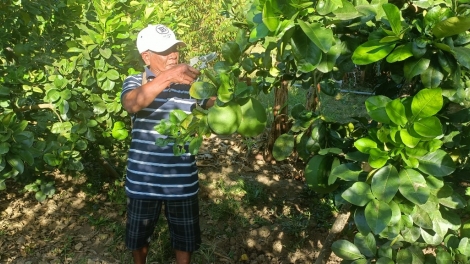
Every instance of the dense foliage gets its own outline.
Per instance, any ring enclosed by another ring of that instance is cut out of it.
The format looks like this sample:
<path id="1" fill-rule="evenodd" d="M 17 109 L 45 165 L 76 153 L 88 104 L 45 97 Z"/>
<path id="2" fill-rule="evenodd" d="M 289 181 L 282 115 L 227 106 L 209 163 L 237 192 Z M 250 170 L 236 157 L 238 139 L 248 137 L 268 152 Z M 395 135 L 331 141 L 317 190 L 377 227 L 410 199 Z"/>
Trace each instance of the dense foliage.
<path id="1" fill-rule="evenodd" d="M 191 6 L 184 1 L 160 1 L 151 4 L 145 1 L 107 0 L 81 1 L 48 1 L 8 1 L 0 5 L 0 13 L 4 26 L 0 31 L 2 70 L 0 92 L 1 129 L 0 140 L 0 188 L 6 188 L 6 179 L 21 179 L 22 175 L 40 175 L 45 169 L 80 170 L 84 153 L 93 153 L 104 158 L 127 148 L 129 124 L 119 101 L 120 86 L 126 75 L 140 71 L 142 64 L 134 46 L 136 32 L 149 23 L 163 23 L 178 29 L 176 33 L 192 47 L 182 53 L 184 60 L 216 51 L 221 59 L 203 72 L 205 76 L 191 87 L 191 96 L 201 99 L 217 96 L 216 107 L 209 111 L 197 107 L 190 115 L 176 111 L 155 129 L 170 136 L 157 144 L 174 143 L 175 153 L 180 153 L 184 144 L 190 141 L 190 151 L 196 154 L 204 138 L 212 132 L 231 133 L 238 131 L 245 114 L 250 113 L 254 129 L 241 129 L 246 135 L 255 136 L 267 117 L 244 108 L 248 102 L 255 107 L 259 93 L 270 93 L 286 82 L 310 90 L 313 96 L 319 89 L 327 94 L 335 94 L 337 81 L 359 65 L 368 74 L 374 76 L 378 95 L 368 99 L 365 105 L 371 119 L 357 118 L 357 122 L 345 124 L 325 121 L 322 115 L 308 104 L 292 106 L 290 130 L 275 141 L 273 155 L 277 160 L 285 160 L 294 152 L 306 163 L 305 176 L 310 187 L 318 192 L 334 194 L 337 204 L 351 204 L 357 231 L 353 243 L 342 239 L 333 245 L 334 252 L 348 263 L 448 263 L 452 261 L 466 263 L 470 256 L 467 225 L 462 221 L 460 212 L 467 207 L 467 202 L 456 189 L 453 181 L 460 172 L 468 172 L 469 143 L 470 57 L 470 4 L 468 0 L 403 1 L 365 0 L 351 1 L 253 0 L 246 6 L 234 1 L 222 3 L 205 0 L 192 1 Z M 36 191 L 39 201 L 53 193 L 53 185 L 47 182 L 37 182 L 27 188 Z M 227 21 L 221 16 L 200 9 L 220 10 L 238 29 L 223 26 Z M 212 112 L 232 114 L 230 126 L 224 127 L 223 120 Z M 425 247 L 436 247 L 435 255 L 422 253 Z"/>
<path id="2" fill-rule="evenodd" d="M 366 101 L 366 107 L 371 119 L 358 118 L 356 123 L 344 124 L 324 121 L 321 113 L 313 111 L 308 105 L 299 105 L 291 108 L 292 125 L 288 133 L 281 135 L 275 142 L 273 154 L 277 160 L 284 160 L 294 152 L 307 163 L 305 174 L 308 185 L 317 192 L 328 193 L 335 191 L 338 204 L 351 203 L 357 233 L 353 242 L 341 240 L 334 243 L 333 251 L 348 263 L 448 263 L 452 261 L 466 263 L 469 257 L 467 232 L 461 220 L 460 210 L 466 208 L 467 203 L 447 176 L 468 171 L 468 124 L 469 58 L 470 28 L 468 1 L 395 1 L 391 4 L 386 1 L 292 1 L 260 0 L 253 1 L 245 20 L 238 23 L 244 31 L 235 40 L 224 44 L 222 52 L 224 60 L 215 64 L 213 71 L 206 71 L 208 79 L 192 86 L 192 94 L 197 98 L 217 97 L 217 107 L 228 107 L 241 98 L 256 98 L 260 92 L 269 93 L 286 80 L 308 89 L 319 86 L 325 94 L 334 94 L 336 81 L 358 65 L 364 65 L 363 70 L 375 78 L 376 92 L 385 95 L 373 96 Z M 163 127 L 175 131 L 192 131 L 182 138 L 176 132 L 170 133 L 179 145 L 191 140 L 192 151 L 197 151 L 202 137 L 214 131 L 211 119 L 206 118 L 207 112 L 199 110 L 191 115 L 173 119 Z M 422 248 L 437 246 L 436 254 L 424 255 Z M 249 84 L 242 81 L 245 76 L 253 77 Z"/>
<path id="3" fill-rule="evenodd" d="M 128 142 L 129 120 L 120 103 L 120 92 L 125 76 L 142 71 L 143 64 L 135 47 L 135 39 L 138 31 L 150 23 L 154 24 L 161 23 L 177 30 L 177 35 L 191 47 L 182 52 L 183 61 L 220 49 L 221 42 L 230 38 L 231 24 L 226 16 L 206 11 L 207 9 L 224 11 L 224 7 L 232 13 L 241 4 L 233 0 L 229 6 L 220 1 L 198 0 L 187 6 L 187 1 L 158 1 L 153 3 L 146 1 L 95 0 L 19 1 L 8 0 L 0 2 L 0 17 L 2 24 L 0 31 L 1 60 L 0 91 L 0 111 L 2 121 L 0 125 L 0 189 L 6 189 L 6 179 L 16 179 L 25 183 L 35 181 L 27 190 L 37 191 L 37 197 L 40 201 L 54 192 L 53 184 L 41 179 L 42 173 L 57 168 L 63 172 L 83 170 L 83 155 L 108 159 L 112 155 L 122 157 Z"/>

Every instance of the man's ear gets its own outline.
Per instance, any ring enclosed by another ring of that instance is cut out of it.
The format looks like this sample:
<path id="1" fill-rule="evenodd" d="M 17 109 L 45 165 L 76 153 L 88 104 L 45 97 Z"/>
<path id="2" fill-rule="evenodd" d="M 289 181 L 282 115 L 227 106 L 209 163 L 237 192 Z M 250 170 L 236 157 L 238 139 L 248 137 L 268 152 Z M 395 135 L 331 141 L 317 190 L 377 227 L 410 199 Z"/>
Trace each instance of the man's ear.
<path id="1" fill-rule="evenodd" d="M 144 51 L 146 52 L 142 52 L 141 55 L 142 58 L 145 64 L 146 65 L 150 65 L 150 55 L 151 57 L 150 51 Z"/>

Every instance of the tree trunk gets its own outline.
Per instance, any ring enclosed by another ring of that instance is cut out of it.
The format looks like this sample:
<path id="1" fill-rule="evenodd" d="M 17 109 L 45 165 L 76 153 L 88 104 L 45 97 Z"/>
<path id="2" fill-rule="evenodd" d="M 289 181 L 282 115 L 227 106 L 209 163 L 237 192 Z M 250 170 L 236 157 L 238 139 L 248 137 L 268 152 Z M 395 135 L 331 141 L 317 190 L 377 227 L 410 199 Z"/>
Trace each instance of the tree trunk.
<path id="1" fill-rule="evenodd" d="M 287 132 L 290 128 L 288 122 L 288 108 L 286 105 L 288 98 L 288 80 L 283 80 L 280 87 L 275 89 L 275 96 L 273 110 L 273 114 L 274 120 L 269 134 L 267 146 L 264 152 L 264 160 L 268 162 L 273 161 L 272 151 L 274 143 L 279 136 Z"/>
<path id="2" fill-rule="evenodd" d="M 318 84 L 315 86 L 310 87 L 310 89 L 307 95 L 307 99 L 306 108 L 307 110 L 316 111 L 319 106 L 319 100 L 320 88 L 320 84 Z"/>
<path id="3" fill-rule="evenodd" d="M 332 227 L 330 230 L 328 235 L 323 244 L 320 252 L 315 264 L 326 264 L 330 257 L 332 250 L 331 248 L 333 243 L 341 233 L 348 222 L 351 213 L 350 210 L 351 205 L 349 204 L 343 206 Z"/>

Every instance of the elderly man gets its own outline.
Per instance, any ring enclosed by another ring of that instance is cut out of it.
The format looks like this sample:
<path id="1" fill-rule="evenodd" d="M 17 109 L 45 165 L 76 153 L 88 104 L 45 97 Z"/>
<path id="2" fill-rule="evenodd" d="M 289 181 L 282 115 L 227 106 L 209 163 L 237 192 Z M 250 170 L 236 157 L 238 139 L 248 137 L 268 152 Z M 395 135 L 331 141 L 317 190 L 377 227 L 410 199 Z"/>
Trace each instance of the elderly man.
<path id="1" fill-rule="evenodd" d="M 127 77 L 124 82 L 121 97 L 123 107 L 130 113 L 133 122 L 131 143 L 128 156 L 125 189 L 128 197 L 127 204 L 126 246 L 132 251 L 134 263 L 145 263 L 149 247 L 149 243 L 163 206 L 165 215 L 168 223 L 172 246 L 176 254 L 176 260 L 177 264 L 190 263 L 191 253 L 199 248 L 201 241 L 199 222 L 198 188 L 198 174 L 195 157 L 189 154 L 178 156 L 173 155 L 172 146 L 160 147 L 155 145 L 156 139 L 162 136 L 154 130 L 155 125 L 169 116 L 169 112 L 174 109 L 180 109 L 189 112 L 195 101 L 189 98 L 189 85 L 201 74 L 198 70 L 186 64 L 179 64 L 179 55 L 178 48 L 187 45 L 176 38 L 172 30 L 163 25 L 150 25 L 138 34 L 137 41 L 137 47 L 146 66 L 143 73 Z"/>

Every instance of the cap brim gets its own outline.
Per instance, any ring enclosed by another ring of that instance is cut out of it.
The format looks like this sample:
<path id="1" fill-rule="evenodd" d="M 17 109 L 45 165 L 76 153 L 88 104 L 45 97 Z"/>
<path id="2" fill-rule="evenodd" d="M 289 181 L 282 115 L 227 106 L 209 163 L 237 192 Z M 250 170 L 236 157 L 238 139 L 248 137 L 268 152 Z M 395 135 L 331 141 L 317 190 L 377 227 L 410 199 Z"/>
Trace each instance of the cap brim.
<path id="1" fill-rule="evenodd" d="M 149 50 L 156 52 L 163 52 L 169 49 L 175 45 L 181 46 L 182 47 L 186 47 L 186 45 L 183 41 L 177 40 L 176 41 L 168 43 L 166 43 L 162 45 L 156 45 L 153 47 L 149 48 Z"/>

